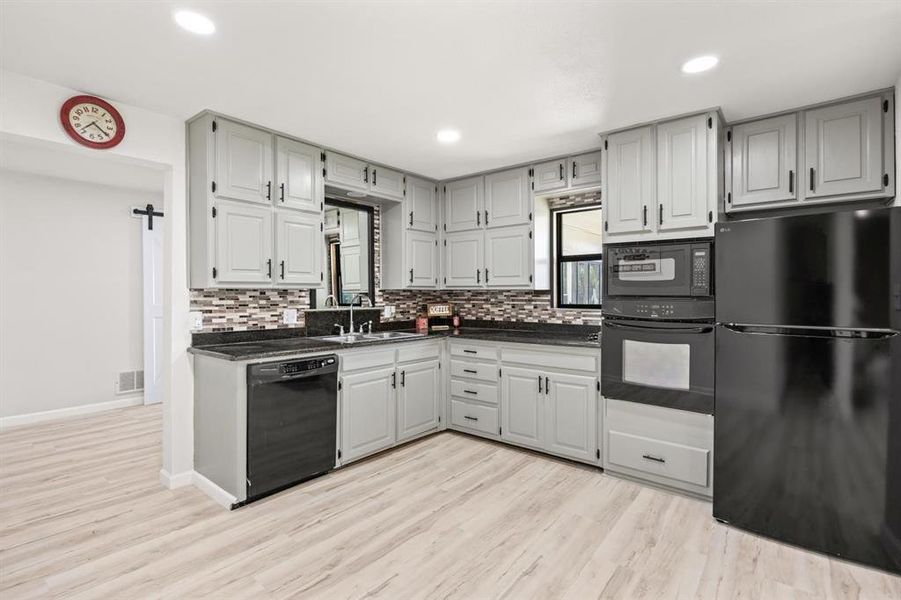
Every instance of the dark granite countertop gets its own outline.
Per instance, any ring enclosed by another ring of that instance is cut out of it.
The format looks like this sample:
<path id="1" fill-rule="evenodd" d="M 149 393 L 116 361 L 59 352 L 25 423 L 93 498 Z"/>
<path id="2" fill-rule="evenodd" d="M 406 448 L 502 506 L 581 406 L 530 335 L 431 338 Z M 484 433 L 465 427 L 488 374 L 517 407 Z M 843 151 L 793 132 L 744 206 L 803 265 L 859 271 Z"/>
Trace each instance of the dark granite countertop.
<path id="1" fill-rule="evenodd" d="M 599 341 L 589 339 L 589 333 L 582 328 L 572 328 L 578 331 L 568 332 L 559 327 L 547 330 L 539 329 L 465 327 L 457 330 L 431 331 L 429 335 L 381 340 L 369 340 L 350 343 L 331 342 L 316 338 L 299 335 L 280 337 L 273 339 L 251 339 L 243 341 L 193 345 L 188 351 L 194 354 L 210 356 L 226 360 L 236 361 L 314 353 L 329 352 L 390 344 L 408 343 L 430 339 L 447 337 L 465 339 L 599 349 L 600 345 Z M 412 331 L 414 330 L 392 329 L 396 331 Z M 242 338 L 252 337 L 245 334 Z"/>

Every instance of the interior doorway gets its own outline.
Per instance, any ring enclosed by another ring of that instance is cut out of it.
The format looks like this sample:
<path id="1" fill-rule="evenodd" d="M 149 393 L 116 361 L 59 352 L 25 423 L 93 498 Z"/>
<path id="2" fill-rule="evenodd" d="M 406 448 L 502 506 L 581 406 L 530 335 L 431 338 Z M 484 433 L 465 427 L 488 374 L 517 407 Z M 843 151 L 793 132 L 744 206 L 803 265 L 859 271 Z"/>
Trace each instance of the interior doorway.
<path id="1" fill-rule="evenodd" d="M 143 210 L 152 214 L 142 216 L 142 269 L 143 291 L 143 348 L 144 382 L 144 405 L 162 403 L 163 392 L 162 386 L 164 335 L 163 320 L 164 302 L 163 281 L 163 214 L 152 205 L 147 205 Z"/>

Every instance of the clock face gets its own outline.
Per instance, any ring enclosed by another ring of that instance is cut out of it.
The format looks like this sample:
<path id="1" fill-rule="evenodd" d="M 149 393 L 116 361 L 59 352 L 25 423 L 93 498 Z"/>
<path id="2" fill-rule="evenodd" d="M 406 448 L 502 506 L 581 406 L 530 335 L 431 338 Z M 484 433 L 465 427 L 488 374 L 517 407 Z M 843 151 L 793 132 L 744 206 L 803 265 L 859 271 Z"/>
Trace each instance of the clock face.
<path id="1" fill-rule="evenodd" d="M 124 137 L 125 131 L 124 121 L 118 111 L 110 104 L 103 99 L 92 96 L 81 95 L 73 97 L 66 101 L 62 107 L 60 113 L 61 122 L 68 135 L 81 144 L 96 149 L 112 148 L 120 143 Z"/>

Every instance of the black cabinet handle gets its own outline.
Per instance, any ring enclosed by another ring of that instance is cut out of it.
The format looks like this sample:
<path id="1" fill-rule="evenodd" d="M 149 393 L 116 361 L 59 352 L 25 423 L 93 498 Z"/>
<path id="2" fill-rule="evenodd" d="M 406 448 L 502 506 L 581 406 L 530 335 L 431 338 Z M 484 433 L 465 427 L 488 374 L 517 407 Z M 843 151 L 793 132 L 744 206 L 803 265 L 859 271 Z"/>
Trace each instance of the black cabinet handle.
<path id="1" fill-rule="evenodd" d="M 477 283 L 481 283 L 481 278 L 480 280 L 481 274 L 481 272 L 478 268 L 477 270 Z"/>
<path id="2" fill-rule="evenodd" d="M 392 375 L 392 388 L 395 388 L 396 390 L 396 372 L 393 372 Z"/>
<path id="3" fill-rule="evenodd" d="M 405 370 L 401 372 L 401 386 L 404 387 L 405 387 Z"/>
<path id="4" fill-rule="evenodd" d="M 789 174 L 789 193 L 794 193 L 794 171 L 790 169 Z"/>
<path id="5" fill-rule="evenodd" d="M 464 416 L 464 419 L 474 421 L 478 421 L 478 417 Z"/>
<path id="6" fill-rule="evenodd" d="M 271 278 L 272 274 L 272 260 L 271 258 L 267 260 L 267 276 Z"/>
<path id="7" fill-rule="evenodd" d="M 478 210 L 476 214 L 477 216 L 477 226 L 481 226 L 481 212 L 479 211 Z"/>
<path id="8" fill-rule="evenodd" d="M 476 374 L 479 372 L 477 370 L 467 369 L 463 369 L 464 374 L 465 373 Z"/>
<path id="9" fill-rule="evenodd" d="M 485 275 L 486 285 L 489 281 L 489 271 L 486 267 L 485 271 Z"/>
<path id="10" fill-rule="evenodd" d="M 267 200 L 271 200 L 271 181 L 268 181 L 267 184 Z"/>
<path id="11" fill-rule="evenodd" d="M 539 393 L 543 393 L 542 384 L 542 376 L 539 376 L 538 379 L 538 389 Z"/>
<path id="12" fill-rule="evenodd" d="M 412 227 L 413 225 L 413 211 L 411 210 L 409 214 L 409 226 Z"/>
<path id="13" fill-rule="evenodd" d="M 549 393 L 549 378 L 547 377 L 545 377 L 545 392 L 546 394 Z"/>
<path id="14" fill-rule="evenodd" d="M 814 191 L 815 183 L 815 170 L 812 166 L 809 170 L 809 183 L 810 191 Z"/>
<path id="15" fill-rule="evenodd" d="M 484 213 L 484 221 L 486 226 L 488 225 L 489 221 L 489 214 L 488 210 L 485 210 Z"/>
<path id="16" fill-rule="evenodd" d="M 373 168 L 372 175 L 372 183 L 374 186 L 377 185 L 377 169 Z"/>
<path id="17" fill-rule="evenodd" d="M 285 278 L 285 261 L 283 260 L 281 261 L 280 262 L 280 278 L 283 279 Z"/>
<path id="18" fill-rule="evenodd" d="M 574 180 L 577 176 L 576 169 L 576 161 L 573 161 L 572 166 L 572 177 Z"/>
<path id="19" fill-rule="evenodd" d="M 473 354 L 477 354 L 477 351 L 475 350 L 464 349 L 463 351 L 464 353 Z"/>
<path id="20" fill-rule="evenodd" d="M 647 227 L 647 218 L 648 214 L 647 205 L 643 205 L 643 227 Z"/>
<path id="21" fill-rule="evenodd" d="M 562 162 L 559 165 L 559 178 L 562 182 L 564 179 L 564 166 Z"/>
<path id="22" fill-rule="evenodd" d="M 647 460 L 656 462 L 660 463 L 664 463 L 666 462 L 664 458 L 655 456 L 653 455 L 646 454 L 641 457 Z"/>
<path id="23" fill-rule="evenodd" d="M 661 203 L 659 206 L 659 224 L 662 225 L 663 223 L 663 206 Z"/>
<path id="24" fill-rule="evenodd" d="M 467 390 L 463 390 L 464 393 L 474 395 L 478 395 L 478 393 L 477 391 Z"/>
<path id="25" fill-rule="evenodd" d="M 413 281 L 413 268 L 411 268 L 410 271 L 410 277 L 409 281 L 412 285 Z"/>
<path id="26" fill-rule="evenodd" d="M 280 201 L 284 202 L 285 184 L 283 183 L 281 184 L 280 185 Z"/>

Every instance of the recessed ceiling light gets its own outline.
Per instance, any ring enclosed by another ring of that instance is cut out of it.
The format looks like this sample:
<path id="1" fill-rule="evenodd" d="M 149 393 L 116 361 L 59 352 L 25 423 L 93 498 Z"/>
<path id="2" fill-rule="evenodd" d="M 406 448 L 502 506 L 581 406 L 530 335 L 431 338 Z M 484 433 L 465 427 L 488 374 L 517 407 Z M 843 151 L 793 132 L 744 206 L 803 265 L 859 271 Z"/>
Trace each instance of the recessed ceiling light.
<path id="1" fill-rule="evenodd" d="M 189 10 L 179 10 L 174 15 L 174 19 L 179 26 L 193 33 L 203 35 L 209 35 L 215 32 L 215 25 L 210 19 L 203 15 Z"/>
<path id="2" fill-rule="evenodd" d="M 718 62 L 717 56 L 707 55 L 694 58 L 684 63 L 681 69 L 683 73 L 692 74 L 703 72 L 713 68 Z"/>
<path id="3" fill-rule="evenodd" d="M 460 140 L 461 136 L 460 132 L 458 130 L 450 128 L 446 128 L 438 131 L 436 136 L 438 141 L 445 144 L 449 144 L 454 143 Z"/>

